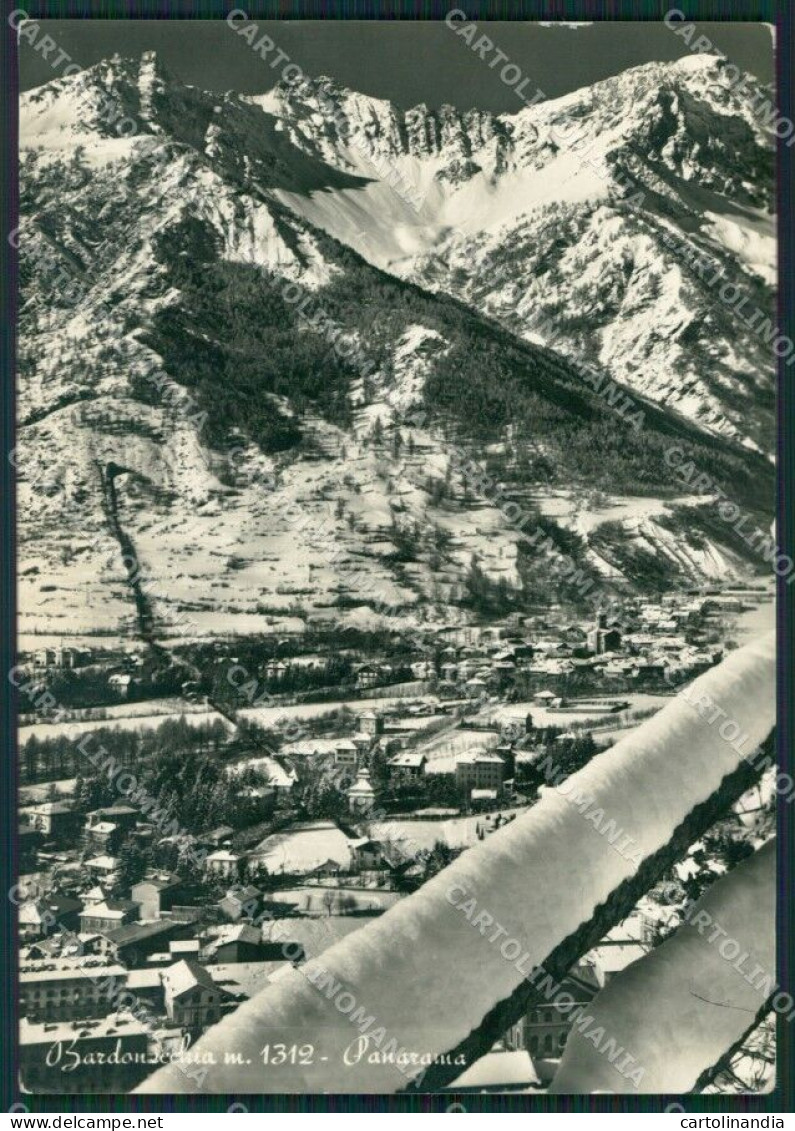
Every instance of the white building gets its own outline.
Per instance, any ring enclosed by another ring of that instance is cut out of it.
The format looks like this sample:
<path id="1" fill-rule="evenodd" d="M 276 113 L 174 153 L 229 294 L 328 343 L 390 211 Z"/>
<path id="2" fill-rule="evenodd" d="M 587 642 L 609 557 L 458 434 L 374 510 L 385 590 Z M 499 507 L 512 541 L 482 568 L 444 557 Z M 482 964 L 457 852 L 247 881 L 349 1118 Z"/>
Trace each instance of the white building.
<path id="1" fill-rule="evenodd" d="M 375 792 L 371 784 L 369 770 L 362 768 L 354 785 L 350 787 L 347 793 L 349 804 L 349 808 L 352 813 L 367 813 L 373 808 L 375 801 Z"/>

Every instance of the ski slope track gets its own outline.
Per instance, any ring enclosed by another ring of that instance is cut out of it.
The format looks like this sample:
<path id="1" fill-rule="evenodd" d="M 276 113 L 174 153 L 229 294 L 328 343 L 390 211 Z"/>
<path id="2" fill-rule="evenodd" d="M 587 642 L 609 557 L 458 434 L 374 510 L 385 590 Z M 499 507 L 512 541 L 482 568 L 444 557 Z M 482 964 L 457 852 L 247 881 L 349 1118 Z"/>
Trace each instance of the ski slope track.
<path id="1" fill-rule="evenodd" d="M 769 734 L 775 722 L 775 642 L 772 634 L 747 645 L 693 683 L 688 699 L 679 696 L 655 716 L 567 781 L 566 792 L 550 788 L 529 812 L 466 853 L 410 897 L 304 966 L 294 969 L 205 1034 L 191 1052 L 209 1066 L 194 1080 L 179 1063 L 162 1068 L 136 1090 L 146 1093 L 207 1090 L 260 1093 L 341 1091 L 391 1094 L 411 1087 L 403 1071 L 377 1054 L 391 1042 L 432 1061 L 463 1051 L 469 1064 L 482 1055 L 531 1002 L 534 988 L 500 951 L 500 940 L 519 939 L 526 953 L 525 971 L 541 966 L 556 979 L 627 914 L 640 897 L 748 786 L 755 773 L 747 757 Z M 695 691 L 707 696 L 749 735 L 742 755 L 691 704 Z M 313 1044 L 313 1063 L 263 1067 L 261 1049 L 266 1043 Z M 631 852 L 620 853 L 586 816 L 596 806 L 632 840 Z M 418 1085 L 423 1092 L 450 1084 L 462 1071 L 452 1063 L 432 1063 Z M 463 908 L 470 901 L 507 932 L 494 944 L 471 923 Z M 362 1034 L 370 1034 L 370 1056 L 350 1062 Z M 585 814 L 573 800 L 575 794 L 594 799 Z M 234 1052 L 236 1063 L 224 1062 Z"/>

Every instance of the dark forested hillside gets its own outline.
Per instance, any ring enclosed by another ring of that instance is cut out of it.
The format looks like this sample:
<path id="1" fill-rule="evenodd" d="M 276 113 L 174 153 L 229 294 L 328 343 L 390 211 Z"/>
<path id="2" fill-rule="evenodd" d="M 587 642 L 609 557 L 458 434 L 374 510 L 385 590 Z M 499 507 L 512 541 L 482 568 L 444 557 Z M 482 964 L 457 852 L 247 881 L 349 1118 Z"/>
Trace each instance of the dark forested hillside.
<path id="1" fill-rule="evenodd" d="M 585 484 L 590 487 L 632 493 L 682 492 L 664 456 L 673 443 L 705 474 L 732 485 L 733 495 L 747 506 L 766 511 L 772 498 L 773 469 L 763 457 L 701 432 L 695 426 L 606 381 L 612 396 L 601 396 L 578 368 L 550 351 L 521 341 L 448 297 L 432 295 L 381 272 L 329 237 L 315 232 L 326 256 L 341 268 L 338 279 L 308 295 L 310 312 L 321 310 L 359 344 L 359 351 L 382 381 L 389 381 L 393 346 L 410 325 L 419 323 L 439 333 L 448 346 L 437 350 L 422 396 L 427 413 L 448 425 L 461 440 L 484 444 L 503 438 L 509 427 L 519 464 L 512 471 L 526 484 Z M 350 391 L 359 371 L 333 348 L 326 335 L 297 313 L 297 304 L 284 298 L 284 280 L 252 266 L 220 259 L 219 236 L 207 225 L 190 219 L 167 231 L 158 244 L 158 257 L 166 268 L 161 287 L 179 286 L 181 301 L 154 316 L 144 338 L 162 357 L 168 373 L 197 394 L 207 413 L 205 440 L 223 448 L 235 428 L 270 452 L 294 446 L 301 436 L 300 414 L 309 407 L 343 428 L 351 422 Z M 274 397 L 287 398 L 296 415 L 285 416 Z"/>

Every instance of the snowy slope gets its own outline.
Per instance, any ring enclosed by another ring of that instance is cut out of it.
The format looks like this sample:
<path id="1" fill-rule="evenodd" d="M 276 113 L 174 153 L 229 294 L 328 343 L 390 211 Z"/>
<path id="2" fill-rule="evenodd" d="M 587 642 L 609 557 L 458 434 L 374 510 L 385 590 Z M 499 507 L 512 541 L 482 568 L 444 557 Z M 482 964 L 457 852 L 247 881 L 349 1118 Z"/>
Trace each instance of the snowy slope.
<path id="1" fill-rule="evenodd" d="M 411 612 L 421 594 L 451 581 L 423 567 L 410 587 L 394 573 L 389 529 L 393 521 L 394 481 L 400 479 L 401 511 L 433 525 L 420 485 L 435 460 L 443 474 L 450 452 L 424 432 L 416 432 L 417 454 L 409 460 L 369 446 L 365 430 L 375 416 L 388 421 L 419 403 L 424 378 L 423 342 L 439 336 L 419 326 L 395 340 L 395 385 L 380 385 L 351 434 L 309 414 L 301 421 L 306 435 L 324 456 L 320 462 L 276 461 L 252 445 L 235 447 L 236 488 L 222 482 L 229 464 L 200 439 L 196 406 L 184 401 L 157 354 L 142 342 L 139 329 L 152 315 L 179 302 L 180 290 L 167 285 L 155 243 L 189 219 L 204 222 L 218 235 L 223 260 L 262 269 L 313 294 L 341 272 L 305 224 L 285 225 L 269 202 L 263 180 L 280 179 L 304 185 L 346 181 L 294 150 L 275 134 L 257 155 L 262 114 L 241 101 L 224 106 L 223 134 L 212 123 L 222 109 L 215 98 L 175 86 L 147 55 L 138 66 L 117 59 L 23 96 L 21 121 L 24 173 L 21 248 L 23 279 L 23 360 L 20 377 L 19 504 L 24 516 L 20 587 L 23 632 L 135 634 L 136 614 L 116 538 L 110 533 L 100 469 L 115 463 L 118 506 L 162 634 L 182 637 L 303 628 L 305 605 L 329 609 L 343 599 L 354 607 L 338 616 L 377 624 L 371 605 Z M 459 584 L 474 552 L 496 576 L 510 575 L 515 534 L 497 530 L 486 540 L 464 522 L 452 567 Z M 120 142 L 101 118 L 107 103 L 136 120 L 140 132 Z M 175 396 L 164 406 L 130 394 L 132 383 Z M 50 281 L 59 279 L 65 259 L 75 300 L 63 300 Z M 195 148 L 195 119 L 205 117 L 212 145 Z M 243 163 L 249 190 L 242 192 L 239 179 Z M 237 146 L 238 132 L 245 132 L 250 145 Z M 192 114 L 175 117 L 185 102 Z"/>
<path id="2" fill-rule="evenodd" d="M 706 54 L 665 64 L 651 63 L 556 99 L 506 115 L 419 106 L 406 113 L 323 78 L 298 87 L 282 85 L 254 102 L 279 119 L 290 139 L 304 151 L 367 180 L 340 191 L 280 194 L 290 206 L 389 271 L 461 297 L 532 340 L 545 341 L 573 357 L 597 359 L 637 391 L 698 421 L 704 427 L 771 450 L 773 365 L 769 349 L 723 307 L 706 281 L 720 267 L 765 316 L 772 317 L 775 252 L 772 139 L 751 107 L 759 86 L 749 75 L 744 92 L 731 88 L 722 60 Z M 691 266 L 692 255 L 704 255 L 710 266 L 703 279 Z M 748 388 L 748 373 L 756 375 L 758 389 Z"/>

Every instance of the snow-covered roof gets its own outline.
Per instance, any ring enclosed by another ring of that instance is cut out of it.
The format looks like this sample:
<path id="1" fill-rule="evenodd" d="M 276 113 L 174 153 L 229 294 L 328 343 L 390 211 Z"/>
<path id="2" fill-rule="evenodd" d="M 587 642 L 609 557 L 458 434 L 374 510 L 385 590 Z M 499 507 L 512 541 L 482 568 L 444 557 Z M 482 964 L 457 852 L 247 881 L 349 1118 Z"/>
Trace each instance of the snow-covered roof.
<path id="1" fill-rule="evenodd" d="M 324 914 L 313 918 L 287 918 L 263 924 L 263 938 L 268 941 L 301 946 L 307 959 L 318 955 L 347 936 L 359 930 L 372 920 L 366 916 L 354 916 L 342 914 Z M 323 889 L 319 889 L 319 895 L 322 899 Z"/>
<path id="2" fill-rule="evenodd" d="M 117 869 L 119 864 L 119 858 L 104 854 L 92 858 L 86 861 L 86 867 L 93 868 L 102 871 L 112 871 Z"/>
<path id="3" fill-rule="evenodd" d="M 360 776 L 354 784 L 347 791 L 348 796 L 360 797 L 375 797 L 375 791 L 368 777 Z"/>
<path id="4" fill-rule="evenodd" d="M 107 1017 L 99 1019 L 53 1022 L 32 1022 L 24 1017 L 20 1019 L 20 1043 L 23 1047 L 27 1045 L 51 1045 L 55 1042 L 72 1041 L 82 1033 L 94 1040 L 109 1037 L 123 1038 L 133 1036 L 146 1037 L 150 1028 L 149 1024 L 139 1020 L 131 1014 L 114 1013 Z"/>
<path id="5" fill-rule="evenodd" d="M 462 765 L 481 764 L 504 765 L 503 759 L 498 755 L 491 755 L 483 751 L 479 752 L 470 752 L 464 753 L 456 758 L 456 765 Z"/>
<path id="6" fill-rule="evenodd" d="M 449 1091 L 473 1088 L 525 1087 L 541 1084 L 527 1050 L 490 1051 L 467 1068 L 449 1087 Z"/>
<path id="7" fill-rule="evenodd" d="M 213 938 L 207 944 L 206 950 L 211 953 L 223 946 L 234 943 L 245 943 L 255 945 L 261 942 L 261 932 L 247 922 L 242 924 L 226 925 L 219 927 L 214 930 Z"/>
<path id="8" fill-rule="evenodd" d="M 73 812 L 73 802 L 69 800 L 60 800 L 56 801 L 46 801 L 30 807 L 36 814 L 44 816 L 49 815 L 65 814 Z"/>
<path id="9" fill-rule="evenodd" d="M 181 882 L 180 877 L 174 874 L 169 873 L 146 877 L 131 886 L 133 891 L 146 885 L 160 891 L 167 890 L 173 887 L 178 886 Z M 230 833 L 234 830 L 229 829 Z"/>
<path id="10" fill-rule="evenodd" d="M 106 897 L 106 893 L 101 886 L 97 885 L 80 894 L 85 903 L 90 901 L 99 902 L 104 902 Z"/>
<path id="11" fill-rule="evenodd" d="M 347 838 L 335 823 L 330 821 L 318 821 L 301 824 L 268 836 L 253 850 L 252 857 L 263 863 L 271 874 L 284 873 L 307 874 L 331 859 L 343 867 L 350 867 L 351 854 Z"/>
<path id="12" fill-rule="evenodd" d="M 128 913 L 128 908 L 122 907 L 110 906 L 106 903 L 99 903 L 101 904 L 91 905 L 83 910 L 82 914 L 88 917 L 94 917 L 111 920 L 122 920 Z"/>
<path id="13" fill-rule="evenodd" d="M 389 759 L 389 764 L 395 767 L 420 768 L 427 759 L 425 754 L 420 751 L 408 751 L 400 753 Z"/>

